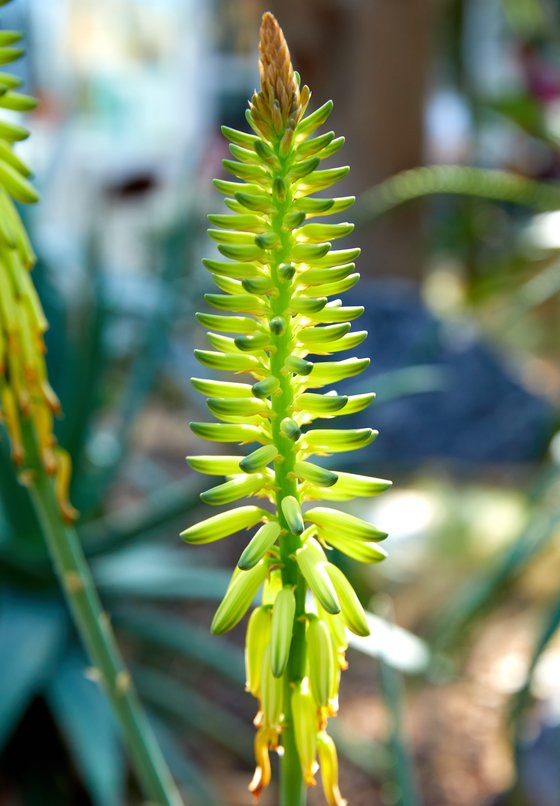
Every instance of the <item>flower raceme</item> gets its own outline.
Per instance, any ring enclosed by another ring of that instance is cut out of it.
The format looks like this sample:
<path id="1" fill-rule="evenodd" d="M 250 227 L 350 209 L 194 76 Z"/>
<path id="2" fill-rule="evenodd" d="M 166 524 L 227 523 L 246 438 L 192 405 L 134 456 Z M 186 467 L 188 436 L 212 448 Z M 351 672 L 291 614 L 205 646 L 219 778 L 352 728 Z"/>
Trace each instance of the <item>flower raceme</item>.
<path id="1" fill-rule="evenodd" d="M 47 328 L 47 323 L 30 275 L 36 259 L 14 202 L 32 203 L 38 200 L 38 195 L 29 181 L 32 172 L 15 152 L 14 145 L 28 137 L 27 129 L 11 122 L 0 120 L 0 418 L 4 423 L 10 438 L 13 462 L 23 471 L 32 472 L 33 460 L 29 454 L 26 437 L 26 430 L 32 425 L 40 461 L 47 472 L 55 477 L 61 514 L 71 522 L 76 514 L 66 498 L 70 477 L 70 461 L 68 455 L 57 446 L 53 433 L 53 416 L 60 411 L 60 404 L 48 381 L 44 356 L 45 350 L 43 335 Z M 0 72 L 0 108 L 24 112 L 35 109 L 36 99 L 17 91 L 22 81 L 8 73 Z M 19 31 L 0 31 L 0 65 L 4 66 L 20 58 L 23 53 Z"/>
<path id="2" fill-rule="evenodd" d="M 366 615 L 348 579 L 327 557 L 331 547 L 362 563 L 381 561 L 386 555 L 378 543 L 386 534 L 364 520 L 329 506 L 302 507 L 305 502 L 334 502 L 378 494 L 391 485 L 386 480 L 323 468 L 313 458 L 361 448 L 372 442 L 377 433 L 370 429 L 311 428 L 311 423 L 361 411 L 372 402 L 374 394 L 346 395 L 320 389 L 361 373 L 370 359 L 354 357 L 331 361 L 329 357 L 359 346 L 367 332 L 351 330 L 351 323 L 364 311 L 361 306 L 346 306 L 336 297 L 357 283 L 354 261 L 359 249 L 332 249 L 331 241 L 348 235 L 354 227 L 346 223 L 321 223 L 320 218 L 347 210 L 354 197 L 327 198 L 314 196 L 347 174 L 347 168 L 320 168 L 322 161 L 338 152 L 345 141 L 331 133 L 315 134 L 331 114 L 331 101 L 305 117 L 310 92 L 293 70 L 284 36 L 272 14 L 263 15 L 260 46 L 261 91 L 254 94 L 246 117 L 253 134 L 222 127 L 234 159 L 223 162 L 236 181 L 215 180 L 230 213 L 208 216 L 214 228 L 209 232 L 224 260 L 204 260 L 220 293 L 206 294 L 206 301 L 219 312 L 198 314 L 213 350 L 196 350 L 196 358 L 207 368 L 253 376 L 250 383 L 193 378 L 194 389 L 207 396 L 207 406 L 218 422 L 190 424 L 195 434 L 207 440 L 253 446 L 247 456 L 188 456 L 189 464 L 199 472 L 227 478 L 200 496 L 208 504 L 223 505 L 247 498 L 257 498 L 267 505 L 248 504 L 220 513 L 188 528 L 181 535 L 188 543 L 211 543 L 248 528 L 256 530 L 242 554 L 211 626 L 216 634 L 232 629 L 243 617 L 262 587 L 262 602 L 249 617 L 246 645 L 247 690 L 259 701 L 255 747 L 257 768 L 249 789 L 257 796 L 271 779 L 269 750 L 279 748 L 291 730 L 305 784 L 314 785 L 318 761 L 327 803 L 337 806 L 344 803 L 338 788 L 336 749 L 326 730 L 328 717 L 337 714 L 340 671 L 346 667 L 347 629 L 361 636 L 369 633 Z"/>

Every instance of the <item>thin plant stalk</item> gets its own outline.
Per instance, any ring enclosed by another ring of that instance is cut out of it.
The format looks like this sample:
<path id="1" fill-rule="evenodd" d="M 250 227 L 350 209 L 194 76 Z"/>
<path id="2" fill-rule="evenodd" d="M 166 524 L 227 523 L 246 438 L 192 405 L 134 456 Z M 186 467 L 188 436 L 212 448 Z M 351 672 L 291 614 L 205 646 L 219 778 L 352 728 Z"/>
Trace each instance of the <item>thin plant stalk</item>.
<path id="1" fill-rule="evenodd" d="M 131 677 L 118 648 L 108 615 L 103 609 L 76 531 L 73 527 L 65 524 L 60 515 L 60 507 L 52 481 L 37 458 L 28 481 L 31 497 L 61 586 L 74 619 L 76 627 L 94 667 L 93 673 L 103 687 L 111 704 L 142 791 L 151 802 L 167 806 L 180 806 L 182 801 L 133 685 Z M 38 453 L 31 427 L 27 427 L 25 437 L 27 452 L 30 458 Z"/>

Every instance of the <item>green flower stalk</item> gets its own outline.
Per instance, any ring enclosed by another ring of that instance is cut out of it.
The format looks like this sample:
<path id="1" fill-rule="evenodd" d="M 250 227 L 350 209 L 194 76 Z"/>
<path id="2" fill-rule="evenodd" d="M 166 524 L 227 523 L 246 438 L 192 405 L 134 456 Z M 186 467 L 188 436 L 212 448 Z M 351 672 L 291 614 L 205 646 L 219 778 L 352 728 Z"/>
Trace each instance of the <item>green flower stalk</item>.
<path id="1" fill-rule="evenodd" d="M 391 484 L 386 480 L 326 469 L 311 458 L 360 448 L 374 441 L 376 432 L 368 428 L 345 430 L 309 427 L 317 419 L 330 419 L 364 410 L 374 399 L 374 394 L 347 395 L 319 390 L 366 370 L 369 358 L 315 361 L 312 356 L 333 356 L 358 346 L 368 334 L 350 328 L 363 311 L 362 306 L 345 307 L 337 297 L 358 281 L 354 261 L 360 249 L 333 249 L 330 242 L 353 232 L 351 223 L 318 223 L 315 219 L 347 210 L 355 198 L 326 198 L 314 196 L 346 175 L 348 168 L 320 168 L 321 161 L 339 151 L 345 141 L 331 132 L 312 136 L 325 123 L 333 107 L 330 101 L 305 117 L 310 92 L 293 70 L 285 39 L 274 17 L 267 12 L 262 19 L 260 46 L 261 91 L 253 95 L 246 117 L 254 135 L 223 127 L 233 158 L 223 163 L 237 181 L 215 181 L 231 214 L 208 216 L 215 228 L 208 231 L 226 260 L 204 260 L 220 293 L 206 294 L 206 300 L 219 313 L 196 315 L 207 328 L 211 350 L 195 350 L 196 357 L 205 367 L 253 376 L 252 384 L 193 378 L 194 388 L 208 397 L 207 406 L 219 422 L 190 424 L 194 433 L 210 441 L 231 442 L 254 446 L 247 456 L 188 456 L 189 464 L 198 471 L 227 478 L 200 496 L 207 504 L 222 505 L 253 496 L 269 506 L 250 504 L 220 513 L 188 528 L 181 535 L 188 543 L 208 543 L 247 529 L 258 527 L 241 556 L 211 626 L 214 633 L 229 631 L 243 618 L 261 587 L 262 602 L 249 617 L 246 646 L 247 690 L 259 701 L 255 747 L 257 767 L 249 790 L 257 797 L 271 780 L 269 750 L 281 749 L 281 799 L 283 806 L 297 806 L 305 801 L 304 784 L 312 787 L 319 762 L 326 801 L 333 806 L 345 803 L 339 792 L 336 749 L 326 731 L 328 718 L 337 713 L 340 673 L 346 666 L 347 630 L 363 636 L 369 633 L 366 615 L 347 577 L 328 558 L 333 547 L 359 562 L 380 562 L 386 555 L 377 543 L 387 535 L 362 519 L 328 506 L 303 507 L 306 502 L 339 501 L 378 494 Z"/>

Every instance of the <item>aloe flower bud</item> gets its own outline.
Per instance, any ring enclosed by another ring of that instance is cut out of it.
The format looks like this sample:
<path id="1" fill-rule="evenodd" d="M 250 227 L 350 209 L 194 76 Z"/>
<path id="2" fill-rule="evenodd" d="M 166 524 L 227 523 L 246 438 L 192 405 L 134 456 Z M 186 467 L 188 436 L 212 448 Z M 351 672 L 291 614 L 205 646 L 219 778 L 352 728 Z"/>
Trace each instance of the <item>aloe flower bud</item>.
<path id="1" fill-rule="evenodd" d="M 317 738 L 317 745 L 323 789 L 327 803 L 331 806 L 346 806 L 347 802 L 341 795 L 338 783 L 338 759 L 335 745 L 332 739 L 326 732 L 322 731 Z"/>
<path id="2" fill-rule="evenodd" d="M 296 745 L 305 782 L 309 786 L 314 786 L 316 782 L 314 776 L 317 765 L 316 759 L 318 726 L 317 709 L 313 698 L 310 693 L 304 686 L 300 685 L 292 692 L 291 705 Z"/>
<path id="3" fill-rule="evenodd" d="M 15 152 L 18 142 L 29 137 L 26 129 L 10 122 L 0 120 L 0 417 L 10 437 L 12 459 L 21 472 L 22 482 L 40 462 L 46 472 L 55 477 L 55 487 L 61 514 L 67 522 L 74 520 L 77 514 L 67 499 L 71 474 L 70 457 L 57 446 L 53 430 L 53 417 L 60 412 L 60 404 L 48 381 L 45 357 L 44 334 L 47 328 L 47 322 L 30 275 L 36 258 L 14 202 L 32 204 L 40 198 L 29 180 L 33 173 Z M 22 80 L 3 72 L 0 76 L 0 109 L 28 112 L 37 106 L 35 99 L 18 91 Z M 15 31 L 0 32 L 0 64 L 6 65 L 20 58 L 25 51 L 19 46 L 21 35 Z"/>
<path id="4" fill-rule="evenodd" d="M 293 625 L 296 605 L 294 588 L 286 586 L 279 592 L 273 606 L 271 633 L 271 656 L 270 656 L 272 672 L 275 677 L 281 677 L 284 673 L 288 661 L 293 631 Z"/>
<path id="5" fill-rule="evenodd" d="M 310 618 L 307 632 L 309 688 L 318 708 L 327 707 L 333 693 L 333 679 L 335 675 L 333 644 L 326 623 L 318 618 Z"/>
<path id="6" fill-rule="evenodd" d="M 345 306 L 338 297 L 359 281 L 355 266 L 359 248 L 333 249 L 332 242 L 353 232 L 352 224 L 321 220 L 349 209 L 354 197 L 318 197 L 314 194 L 330 187 L 348 173 L 348 168 L 321 168 L 323 160 L 339 152 L 345 138 L 318 131 L 333 110 L 330 100 L 306 116 L 310 93 L 293 69 L 286 41 L 272 14 L 263 16 L 260 43 L 260 90 L 252 96 L 246 116 L 251 132 L 222 127 L 232 157 L 222 163 L 234 180 L 214 180 L 229 211 L 208 216 L 219 257 L 202 261 L 218 290 L 204 297 L 215 312 L 197 314 L 198 321 L 208 329 L 209 349 L 195 350 L 198 361 L 212 370 L 231 373 L 227 380 L 193 378 L 193 387 L 207 398 L 207 407 L 217 421 L 191 423 L 191 430 L 205 440 L 246 445 L 244 455 L 192 456 L 187 460 L 195 470 L 226 479 L 201 495 L 205 502 L 220 506 L 245 498 L 259 498 L 259 505 L 244 503 L 187 528 L 181 535 L 189 543 L 208 543 L 255 527 L 212 624 L 213 632 L 224 632 L 239 623 L 262 584 L 262 604 L 250 617 L 246 640 L 247 688 L 259 702 L 255 748 L 257 767 L 249 789 L 257 797 L 270 780 L 269 752 L 282 744 L 281 774 L 313 785 L 318 745 L 322 756 L 324 790 L 329 803 L 340 806 L 334 746 L 324 732 L 328 717 L 337 713 L 340 673 L 346 666 L 347 628 L 361 635 L 367 634 L 367 618 L 347 578 L 330 562 L 328 549 L 336 548 L 358 562 L 377 562 L 386 556 L 378 544 L 387 534 L 361 518 L 325 505 L 306 507 L 306 502 L 333 502 L 380 494 L 391 482 L 321 466 L 320 457 L 365 447 L 378 435 L 373 429 L 313 428 L 315 420 L 331 420 L 366 409 L 376 396 L 323 389 L 360 374 L 370 365 L 368 356 L 337 357 L 339 353 L 358 348 L 368 334 L 351 326 L 363 312 L 363 306 Z M 314 597 L 313 613 L 305 612 L 308 589 Z"/>
<path id="7" fill-rule="evenodd" d="M 249 619 L 247 629 L 245 648 L 246 688 L 255 698 L 260 699 L 260 686 L 264 655 L 266 649 L 270 641 L 271 625 L 271 619 L 270 608 L 262 606 L 256 608 L 252 613 Z"/>

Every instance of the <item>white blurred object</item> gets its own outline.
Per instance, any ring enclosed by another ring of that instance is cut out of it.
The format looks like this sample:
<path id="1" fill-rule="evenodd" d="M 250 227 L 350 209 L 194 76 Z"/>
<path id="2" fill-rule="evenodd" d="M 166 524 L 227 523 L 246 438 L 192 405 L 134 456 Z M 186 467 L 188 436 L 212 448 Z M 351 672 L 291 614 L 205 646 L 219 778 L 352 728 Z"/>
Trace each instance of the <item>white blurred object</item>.
<path id="1" fill-rule="evenodd" d="M 394 668 L 410 674 L 417 674 L 422 672 L 427 668 L 430 657 L 427 645 L 419 638 L 403 628 L 367 611 L 366 616 L 371 633 L 368 637 L 361 637 L 350 634 L 349 646 L 371 657 L 381 658 L 388 664 Z"/>
<path id="2" fill-rule="evenodd" d="M 432 94 L 426 105 L 425 121 L 426 160 L 431 163 L 448 163 L 463 162 L 468 155 L 472 133 L 472 116 L 468 105 L 464 98 L 457 92 L 451 89 L 440 89 Z"/>
<path id="3" fill-rule="evenodd" d="M 534 217 L 525 230 L 524 234 L 524 238 L 530 245 L 540 249 L 551 250 L 555 250 L 560 249 L 560 211 L 554 211 L 540 214 Z"/>

